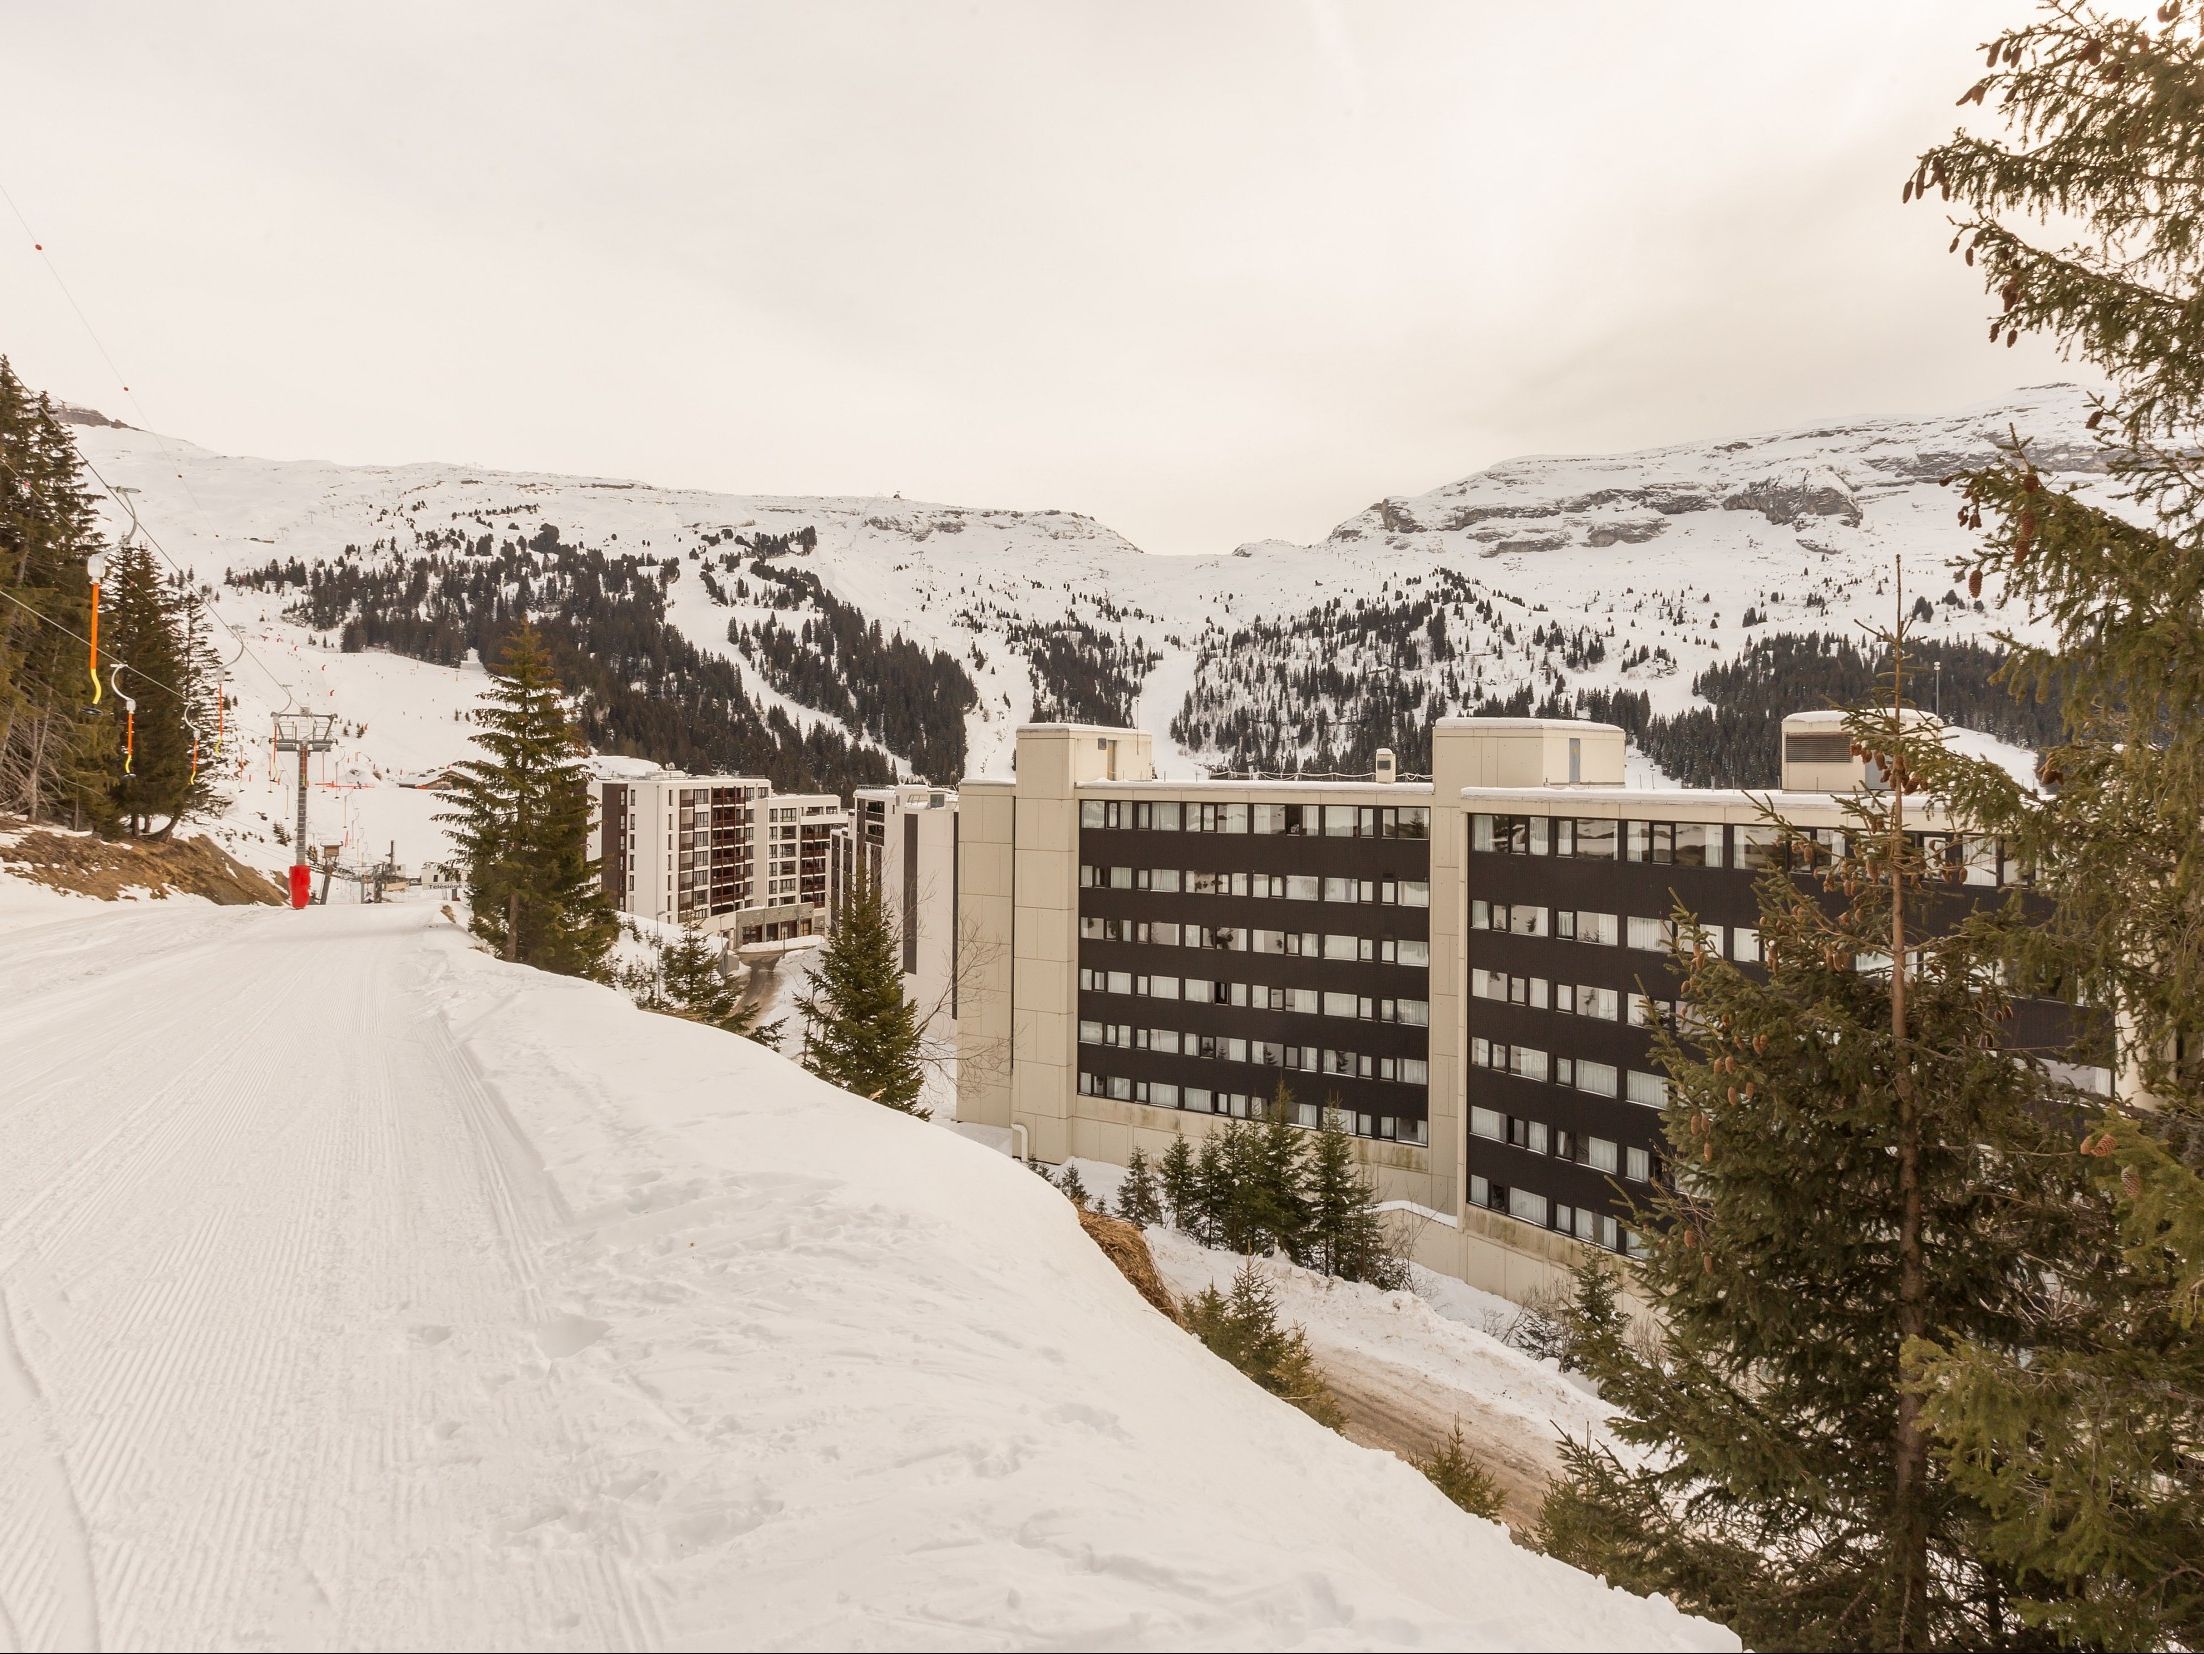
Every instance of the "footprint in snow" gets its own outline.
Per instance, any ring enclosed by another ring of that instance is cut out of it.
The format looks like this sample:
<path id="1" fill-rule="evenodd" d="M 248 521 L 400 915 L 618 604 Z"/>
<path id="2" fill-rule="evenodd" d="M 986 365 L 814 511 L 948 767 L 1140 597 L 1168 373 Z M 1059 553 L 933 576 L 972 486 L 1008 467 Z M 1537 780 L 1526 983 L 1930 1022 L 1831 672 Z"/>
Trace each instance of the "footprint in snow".
<path id="1" fill-rule="evenodd" d="M 546 1357 L 555 1359 L 573 1355 L 599 1340 L 609 1329 L 609 1323 L 583 1316 L 568 1314 L 555 1317 L 539 1326 L 535 1334 L 538 1347 Z"/>

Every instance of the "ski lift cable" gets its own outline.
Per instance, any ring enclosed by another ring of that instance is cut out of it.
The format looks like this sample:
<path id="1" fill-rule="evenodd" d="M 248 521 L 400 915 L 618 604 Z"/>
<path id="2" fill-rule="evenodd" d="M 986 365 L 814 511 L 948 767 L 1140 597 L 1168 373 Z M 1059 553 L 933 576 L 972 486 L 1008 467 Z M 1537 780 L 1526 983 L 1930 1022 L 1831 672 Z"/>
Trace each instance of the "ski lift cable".
<path id="1" fill-rule="evenodd" d="M 122 374 L 113 357 L 10 192 L 0 182 L 0 194 L 69 305 L 143 423 L 143 427 L 160 446 L 165 460 L 173 464 L 173 452 Z M 143 529 L 132 503 L 80 452 L 78 457 L 85 468 L 132 518 L 133 526 L 179 577 L 189 582 L 192 578 L 151 532 Z M 252 652 L 243 636 L 219 612 L 210 598 L 203 603 L 212 618 L 237 640 L 242 649 L 285 696 L 288 703 L 295 701 L 295 692 Z M 176 473 L 212 539 L 221 538 L 183 472 Z"/>
<path id="2" fill-rule="evenodd" d="M 92 640 L 4 590 L 0 590 L 0 598 L 10 602 L 37 620 L 70 638 L 90 651 L 88 659 L 96 662 L 99 653 Z M 189 705 L 188 697 L 171 685 L 114 656 L 110 650 L 108 657 L 114 671 L 126 670 L 146 683 L 162 690 L 184 704 Z M 99 675 L 95 665 L 91 671 L 96 682 Z"/>
<path id="3" fill-rule="evenodd" d="M 165 437 L 155 425 L 60 271 L 10 192 L 0 183 L 0 195 L 31 242 L 32 247 L 114 377 L 116 383 L 140 417 L 143 429 L 159 444 L 165 461 L 174 464 L 174 456 Z M 178 479 L 212 537 L 220 538 L 186 476 L 178 471 Z"/>
<path id="4" fill-rule="evenodd" d="M 286 710 L 296 703 L 296 691 L 275 674 L 250 647 L 249 640 L 223 617 L 211 599 L 200 599 L 199 605 L 209 618 L 228 632 L 237 645 L 239 652 L 223 664 L 223 678 L 226 683 L 227 670 L 248 655 L 275 687 L 284 694 Z M 188 584 L 192 578 L 189 572 L 180 567 L 149 531 L 145 530 L 132 505 L 125 496 L 126 491 L 119 491 L 79 454 L 79 461 L 117 501 L 131 518 L 134 533 L 148 543 L 162 558 L 179 578 Z M 0 467 L 27 485 L 27 479 L 4 459 L 0 459 Z M 101 699 L 95 672 L 94 679 L 94 705 Z M 96 612 L 93 617 L 93 627 L 96 641 L 97 617 Z M 41 614 L 39 618 L 47 620 L 49 624 L 60 625 Z M 93 582 L 95 601 L 99 582 Z M 70 636 L 77 636 L 80 642 L 86 640 L 72 632 Z M 20 607 L 30 608 L 19 603 Z"/>

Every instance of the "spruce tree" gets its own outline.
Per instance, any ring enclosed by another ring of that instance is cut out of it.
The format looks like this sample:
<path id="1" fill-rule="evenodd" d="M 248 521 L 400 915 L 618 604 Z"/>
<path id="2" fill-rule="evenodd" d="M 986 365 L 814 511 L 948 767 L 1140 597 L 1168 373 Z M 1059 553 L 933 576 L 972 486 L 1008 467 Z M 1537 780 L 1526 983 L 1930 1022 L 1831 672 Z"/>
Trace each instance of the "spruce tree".
<path id="1" fill-rule="evenodd" d="M 1376 1190 L 1356 1162 L 1353 1136 L 1345 1128 L 1343 1112 L 1329 1105 L 1305 1155 L 1303 1205 L 1307 1215 L 1298 1260 L 1326 1274 L 1396 1290 L 1407 1284 L 1408 1269 L 1387 1233 Z"/>
<path id="2" fill-rule="evenodd" d="M 1082 1211 L 1089 1210 L 1093 1199 L 1075 1165 L 1067 1163 L 1061 1168 L 1054 1181 L 1055 1185 L 1075 1207 Z"/>
<path id="3" fill-rule="evenodd" d="M 876 885 L 861 871 L 835 921 L 801 1007 L 806 1023 L 802 1064 L 815 1075 L 857 1095 L 905 1113 L 918 1113 L 924 1076 L 921 1033 L 914 1010 L 904 997 L 897 938 Z"/>
<path id="4" fill-rule="evenodd" d="M 1265 1247 L 1300 1261 L 1304 1254 L 1308 1215 L 1303 1194 L 1305 1133 L 1292 1123 L 1293 1099 L 1290 1091 L 1281 1079 L 1260 1126 L 1251 1130 L 1245 1186 L 1241 1194 L 1253 1247 Z"/>
<path id="5" fill-rule="evenodd" d="M 167 838 L 181 819 L 208 800 L 210 785 L 194 775 L 189 715 L 195 710 L 182 599 L 146 546 L 127 542 L 108 557 L 102 576 L 102 655 L 121 665 L 106 672 L 110 689 L 103 705 L 120 726 L 122 753 L 109 785 L 113 812 L 130 835 Z"/>
<path id="6" fill-rule="evenodd" d="M 1158 1176 L 1161 1195 L 1168 1206 L 1172 1225 L 1190 1235 L 1198 1235 L 1200 1186 L 1197 1163 L 1189 1141 L 1183 1134 L 1175 1137 L 1162 1158 Z"/>
<path id="7" fill-rule="evenodd" d="M 2072 1098 L 2035 1063 L 2000 1047 L 2010 1002 L 1997 980 L 2019 920 L 1998 909 L 1923 934 L 1936 905 L 1920 845 L 1903 827 L 1904 794 L 1856 795 L 1843 850 L 1815 881 L 1777 871 L 1759 884 L 1765 973 L 1748 974 L 1699 944 L 1688 915 L 1678 915 L 1687 1032 L 1663 1029 L 1656 1050 L 1670 1077 L 1665 1182 L 1635 1215 L 1640 1285 L 1666 1332 L 1655 1358 L 1606 1336 L 1578 1341 L 1579 1364 L 1622 1413 L 1613 1429 L 1646 1453 L 1632 1466 L 1586 1443 L 1564 1447 L 1565 1478 L 1545 1524 L 1556 1555 L 1632 1589 L 1659 1591 L 1734 1628 L 1750 1647 L 2022 1647 L 2037 1638 L 2017 1617 L 2020 1571 L 1990 1551 L 1984 1508 L 1929 1455 L 1918 1403 L 1918 1341 L 1928 1333 L 2011 1348 L 2087 1207 L 2061 1110 Z M 1852 738 L 1901 779 L 1924 744 L 1916 726 L 1884 710 L 1851 715 Z"/>
<path id="8" fill-rule="evenodd" d="M 2195 461 L 2204 439 L 2204 171 L 2196 164 L 2204 46 L 2197 7 L 2167 3 L 2151 18 L 2104 15 L 2077 0 L 2058 0 L 1989 45 L 1988 70 L 1959 101 L 1995 115 L 1991 131 L 1961 131 L 1923 156 L 1904 193 L 1943 204 L 1961 250 L 1995 299 L 1992 339 L 2040 333 L 2099 370 L 2111 386 L 2091 415 L 2108 479 L 2085 494 L 2047 478 L 2025 431 L 1999 462 L 1958 475 L 1960 517 L 1984 536 L 1962 573 L 2035 623 L 2027 639 L 2010 638 L 2009 688 L 2060 708 L 2063 726 L 2034 788 L 1957 755 L 1931 754 L 1926 783 L 2031 863 L 2052 913 L 2031 935 L 2018 968 L 2117 1012 L 2122 1085 L 2144 1105 L 2102 1109 L 2079 1154 L 2119 1219 L 2116 1265 L 2037 1301 L 2025 1327 L 2008 1338 L 1940 1328 L 1926 1369 L 1928 1414 L 1957 1483 L 1992 1511 L 1999 1554 L 2031 1575 L 2025 1611 L 2059 1635 L 2110 1646 L 2204 1645 L 2204 1248 L 2204 717 L 2204 483 Z"/>
<path id="9" fill-rule="evenodd" d="M 1144 1151 L 1135 1147 L 1128 1157 L 1125 1178 L 1119 1190 L 1117 1215 L 1145 1229 L 1162 1223 L 1162 1203 L 1158 1193 L 1157 1180 Z"/>
<path id="10" fill-rule="evenodd" d="M 1471 1456 L 1458 1420 L 1445 1444 L 1433 1455 L 1417 1462 L 1417 1467 L 1453 1502 L 1468 1514 L 1495 1521 L 1500 1517 L 1503 1501 L 1497 1482 Z"/>
<path id="11" fill-rule="evenodd" d="M 0 789 L 0 808 L 37 820 L 61 816 L 107 830 L 115 826 L 109 782 L 120 766 L 120 734 L 112 721 L 88 711 L 93 694 L 87 638 L 90 612 L 90 559 L 103 549 L 73 441 L 46 398 L 32 395 L 0 357 L 0 595 Z"/>
<path id="12" fill-rule="evenodd" d="M 687 927 L 678 942 L 661 948 L 651 987 L 652 1002 L 647 1007 L 734 1033 L 774 1048 L 777 1044 L 779 1023 L 760 1025 L 758 1007 L 745 1001 L 744 990 L 722 970 L 722 950 L 707 941 L 698 929 Z"/>
<path id="13" fill-rule="evenodd" d="M 587 848 L 590 807 L 588 776 L 578 757 L 578 735 L 543 640 L 531 625 L 512 632 L 475 716 L 488 757 L 455 765 L 454 805 L 437 819 L 450 825 L 465 875 L 473 930 L 508 960 L 564 974 L 603 979 L 619 923 Z"/>
<path id="14" fill-rule="evenodd" d="M 1256 1262 L 1250 1260 L 1237 1271 L 1228 1295 L 1208 1286 L 1187 1304 L 1187 1325 L 1204 1344 L 1266 1389 L 1333 1429 L 1344 1423 L 1341 1410 L 1300 1326 L 1280 1324 L 1276 1295 Z"/>
<path id="15" fill-rule="evenodd" d="M 1618 1302 L 1620 1283 L 1615 1269 L 1598 1256 L 1589 1256 L 1573 1271 L 1569 1298 L 1561 1313 L 1562 1338 L 1557 1360 L 1563 1373 L 1584 1369 L 1595 1361 L 1611 1363 L 1618 1358 L 1629 1324 Z"/>

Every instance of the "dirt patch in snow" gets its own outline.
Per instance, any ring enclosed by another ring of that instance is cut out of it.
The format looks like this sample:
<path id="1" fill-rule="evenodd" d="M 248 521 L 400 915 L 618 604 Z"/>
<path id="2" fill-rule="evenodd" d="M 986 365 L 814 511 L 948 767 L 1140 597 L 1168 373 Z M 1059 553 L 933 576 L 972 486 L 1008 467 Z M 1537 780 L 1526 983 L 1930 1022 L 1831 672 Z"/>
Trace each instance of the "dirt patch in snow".
<path id="1" fill-rule="evenodd" d="M 1128 1221 L 1083 1208 L 1077 1213 L 1082 1228 L 1146 1301 L 1177 1324 L 1184 1324 L 1177 1306 L 1159 1272 L 1141 1229 Z"/>
<path id="2" fill-rule="evenodd" d="M 199 896 L 217 905 L 279 905 L 285 893 L 272 878 L 245 866 L 210 840 L 196 837 L 163 841 L 104 840 L 94 835 L 47 828 L 28 828 L 20 821 L 0 817 L 0 859 L 15 877 L 48 888 L 111 901 L 138 894 L 161 899 L 174 892 Z"/>
<path id="3" fill-rule="evenodd" d="M 1470 1455 L 1493 1477 L 1503 1494 L 1503 1519 L 1520 1534 L 1536 1525 L 1548 1484 L 1560 1467 L 1555 1445 L 1525 1431 L 1520 1419 L 1481 1405 L 1475 1396 L 1461 1390 L 1435 1390 L 1427 1377 L 1364 1353 L 1324 1342 L 1313 1331 L 1310 1338 L 1346 1418 L 1342 1433 L 1360 1445 L 1390 1451 L 1415 1464 L 1437 1452 L 1458 1422 Z"/>

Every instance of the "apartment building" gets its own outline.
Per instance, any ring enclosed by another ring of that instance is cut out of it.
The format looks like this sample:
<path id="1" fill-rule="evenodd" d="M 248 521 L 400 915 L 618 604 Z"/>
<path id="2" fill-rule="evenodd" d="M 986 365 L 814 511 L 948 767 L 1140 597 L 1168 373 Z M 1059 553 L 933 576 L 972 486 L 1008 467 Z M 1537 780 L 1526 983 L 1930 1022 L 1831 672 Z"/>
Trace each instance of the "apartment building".
<path id="1" fill-rule="evenodd" d="M 846 824 L 834 831 L 830 857 L 829 909 L 838 914 L 848 890 L 861 874 L 877 887 L 898 934 L 905 996 L 924 1020 L 930 1038 L 954 1041 L 959 964 L 957 896 L 957 792 L 916 782 L 856 790 Z"/>
<path id="2" fill-rule="evenodd" d="M 1678 900 L 1699 917 L 1711 946 L 1748 965 L 1759 956 L 1754 880 L 1788 854 L 1763 807 L 1771 805 L 1829 854 L 1845 824 L 1839 795 L 1873 778 L 1830 713 L 1787 720 L 1781 786 L 1770 794 L 1626 786 L 1620 728 L 1564 719 L 1445 719 L 1433 730 L 1434 777 L 1360 781 L 1158 780 L 1146 734 L 1070 725 L 1021 729 L 1013 779 L 968 779 L 961 790 L 961 903 L 973 967 L 960 1009 L 960 1118 L 1010 1127 L 1036 1157 L 1116 1160 L 1257 1112 L 1283 1081 L 1302 1125 L 1337 1107 L 1384 1193 L 1423 1211 L 1414 1241 L 1422 1262 L 1516 1297 L 1553 1279 L 1592 1248 L 1628 1252 L 1627 1197 L 1658 1177 L 1664 1081 L 1652 1056 L 1655 1020 L 1672 1012 L 1677 989 L 1665 948 Z M 1978 900 L 2026 877 L 1989 841 L 1926 816 L 1920 833 L 1951 871 L 1947 906 Z M 2060 1037 L 2061 1007 L 2024 1004 L 2014 1038 L 2047 1048 Z"/>
<path id="3" fill-rule="evenodd" d="M 778 795 L 762 777 L 694 776 L 666 772 L 644 777 L 600 781 L 591 850 L 601 863 L 603 886 L 621 911 L 667 923 L 690 925 L 730 936 L 737 947 L 819 934 L 826 909 L 829 855 L 833 833 L 848 817 L 834 795 Z"/>

